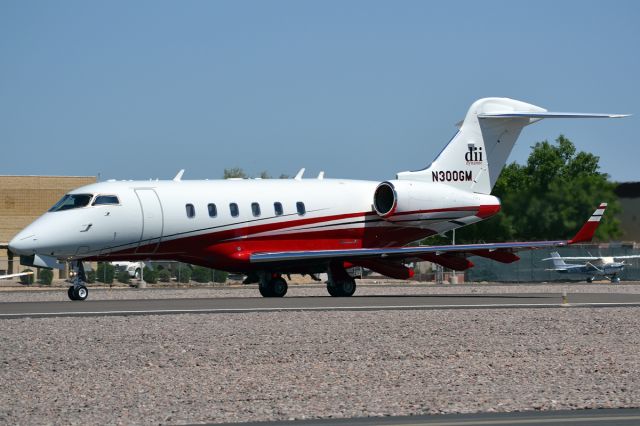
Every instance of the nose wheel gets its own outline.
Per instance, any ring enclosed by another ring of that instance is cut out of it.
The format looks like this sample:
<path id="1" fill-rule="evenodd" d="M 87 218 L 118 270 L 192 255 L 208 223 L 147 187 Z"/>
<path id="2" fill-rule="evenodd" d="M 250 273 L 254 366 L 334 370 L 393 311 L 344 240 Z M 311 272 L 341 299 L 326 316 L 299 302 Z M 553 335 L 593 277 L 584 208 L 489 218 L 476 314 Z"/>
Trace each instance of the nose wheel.
<path id="1" fill-rule="evenodd" d="M 70 300 L 77 301 L 81 301 L 85 300 L 88 296 L 88 289 L 83 285 L 81 285 L 77 286 L 73 285 L 68 288 L 68 296 Z"/>
<path id="2" fill-rule="evenodd" d="M 86 277 L 83 265 L 81 261 L 73 261 L 72 264 L 73 268 L 76 272 L 75 276 L 73 280 L 73 284 L 68 289 L 68 296 L 70 300 L 75 301 L 84 301 L 88 296 L 88 288 L 84 285 L 86 281 Z"/>

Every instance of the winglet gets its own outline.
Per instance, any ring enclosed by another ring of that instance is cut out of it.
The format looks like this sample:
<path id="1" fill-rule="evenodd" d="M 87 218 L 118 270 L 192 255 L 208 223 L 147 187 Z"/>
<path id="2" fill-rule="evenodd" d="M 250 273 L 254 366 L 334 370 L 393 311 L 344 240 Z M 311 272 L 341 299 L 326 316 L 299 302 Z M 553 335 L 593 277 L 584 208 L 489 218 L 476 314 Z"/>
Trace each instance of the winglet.
<path id="1" fill-rule="evenodd" d="M 573 244 L 581 242 L 587 242 L 591 240 L 607 207 L 607 203 L 601 203 L 595 211 L 574 237 L 568 241 L 568 244 Z"/>
<path id="2" fill-rule="evenodd" d="M 181 169 L 173 179 L 173 181 L 179 182 L 179 180 L 180 182 L 185 171 L 184 169 Z"/>

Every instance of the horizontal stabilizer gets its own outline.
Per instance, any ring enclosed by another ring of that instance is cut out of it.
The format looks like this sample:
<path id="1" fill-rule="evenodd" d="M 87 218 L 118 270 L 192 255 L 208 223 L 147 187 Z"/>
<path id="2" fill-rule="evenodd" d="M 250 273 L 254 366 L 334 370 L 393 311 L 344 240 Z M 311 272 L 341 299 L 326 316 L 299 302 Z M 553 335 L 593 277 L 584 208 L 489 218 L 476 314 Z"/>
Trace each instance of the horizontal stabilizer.
<path id="1" fill-rule="evenodd" d="M 520 111 L 507 111 L 503 112 L 491 112 L 478 114 L 478 118 L 532 118 L 536 119 L 551 118 L 621 118 L 629 116 L 629 114 L 613 114 L 591 113 L 556 112 Z"/>

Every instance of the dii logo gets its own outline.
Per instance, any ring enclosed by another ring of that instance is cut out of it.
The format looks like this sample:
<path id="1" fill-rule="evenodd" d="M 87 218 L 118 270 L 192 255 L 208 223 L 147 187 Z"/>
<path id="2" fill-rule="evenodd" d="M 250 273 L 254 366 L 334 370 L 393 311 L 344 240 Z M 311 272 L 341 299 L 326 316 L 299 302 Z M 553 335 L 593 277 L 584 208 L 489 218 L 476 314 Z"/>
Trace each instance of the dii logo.
<path id="1" fill-rule="evenodd" d="M 468 165 L 480 165 L 483 160 L 483 155 L 482 148 L 474 147 L 476 146 L 469 145 L 469 148 L 464 157 Z"/>

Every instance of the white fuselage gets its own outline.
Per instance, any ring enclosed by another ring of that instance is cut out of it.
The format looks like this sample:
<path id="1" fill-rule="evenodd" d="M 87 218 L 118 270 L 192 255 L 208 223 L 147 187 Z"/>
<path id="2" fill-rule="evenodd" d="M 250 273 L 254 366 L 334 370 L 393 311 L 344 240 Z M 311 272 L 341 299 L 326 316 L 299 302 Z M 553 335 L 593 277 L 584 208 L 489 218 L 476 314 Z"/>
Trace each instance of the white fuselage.
<path id="1" fill-rule="evenodd" d="M 410 192 L 400 194 L 398 204 L 402 209 L 387 217 L 382 217 L 373 210 L 373 194 L 380 182 L 331 179 L 243 180 L 170 181 L 115 181 L 101 182 L 76 189 L 69 193 L 77 198 L 86 193 L 86 205 L 46 213 L 17 235 L 10 243 L 13 252 L 27 256 L 36 254 L 64 260 L 81 259 L 101 260 L 172 259 L 233 271 L 253 270 L 248 258 L 252 253 L 282 250 L 325 250 L 371 247 L 396 247 L 435 234 L 476 222 L 499 211 L 499 201 L 493 196 L 462 191 L 444 184 L 415 183 Z M 95 204 L 106 199 L 111 200 L 111 204 Z"/>

